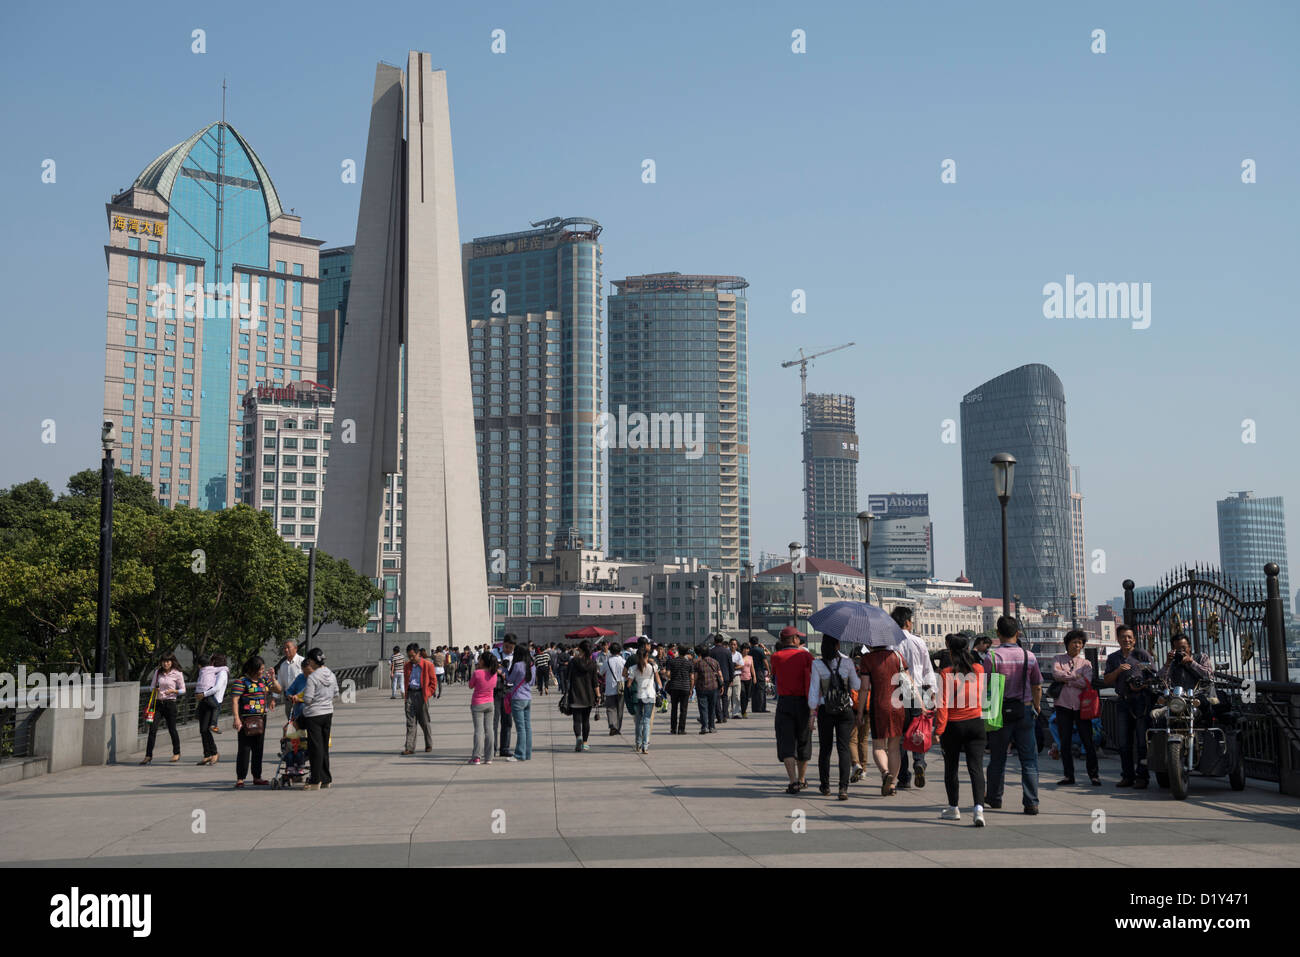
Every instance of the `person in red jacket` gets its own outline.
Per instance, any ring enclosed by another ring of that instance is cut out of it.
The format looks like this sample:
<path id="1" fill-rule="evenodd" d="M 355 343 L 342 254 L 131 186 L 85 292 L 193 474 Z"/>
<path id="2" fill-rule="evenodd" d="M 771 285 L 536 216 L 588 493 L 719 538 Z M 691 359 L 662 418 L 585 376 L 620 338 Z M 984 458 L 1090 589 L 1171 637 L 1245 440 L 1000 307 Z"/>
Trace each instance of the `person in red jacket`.
<path id="1" fill-rule="evenodd" d="M 987 737 L 982 711 L 984 688 L 984 669 L 975 659 L 969 636 L 962 634 L 948 634 L 945 639 L 952 666 L 943 668 L 939 675 L 940 686 L 934 731 L 938 735 L 944 758 L 944 778 L 948 807 L 940 813 L 943 820 L 960 821 L 958 767 L 958 754 L 964 752 L 973 794 L 973 825 L 984 828 L 985 779 L 983 769 L 983 758 Z"/>
<path id="2" fill-rule="evenodd" d="M 411 642 L 406 648 L 407 661 L 404 667 L 403 685 L 405 702 L 406 726 L 406 740 L 403 755 L 414 754 L 417 726 L 422 730 L 425 744 L 425 752 L 432 752 L 427 703 L 428 699 L 437 693 L 438 684 L 435 666 L 431 660 L 421 657 L 419 645 Z"/>
<path id="3" fill-rule="evenodd" d="M 785 766 L 788 778 L 787 794 L 796 794 L 806 786 L 806 767 L 812 751 L 810 717 L 807 697 L 811 678 L 813 659 L 810 653 L 800 645 L 804 635 L 791 625 L 781 631 L 778 650 L 772 655 L 771 666 L 775 676 L 777 699 L 775 723 L 778 757 Z"/>

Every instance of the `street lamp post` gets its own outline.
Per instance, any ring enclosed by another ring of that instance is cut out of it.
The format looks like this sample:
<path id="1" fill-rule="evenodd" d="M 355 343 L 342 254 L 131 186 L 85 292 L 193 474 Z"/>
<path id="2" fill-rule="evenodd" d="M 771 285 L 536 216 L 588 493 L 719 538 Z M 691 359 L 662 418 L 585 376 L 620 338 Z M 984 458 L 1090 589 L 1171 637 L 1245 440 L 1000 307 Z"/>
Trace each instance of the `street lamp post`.
<path id="1" fill-rule="evenodd" d="M 114 482 L 115 464 L 112 451 L 117 439 L 116 427 L 113 422 L 104 420 L 101 432 L 101 442 L 104 454 L 101 469 L 100 548 L 97 613 L 96 674 L 106 677 L 109 651 L 109 638 L 111 611 L 111 577 Z"/>
<path id="2" fill-rule="evenodd" d="M 748 601 L 747 624 L 747 640 L 752 648 L 753 642 L 752 624 L 753 606 L 753 596 L 752 591 L 754 580 L 754 564 L 748 560 L 743 563 L 748 583 Z"/>
<path id="3" fill-rule="evenodd" d="M 791 619 L 791 625 L 797 629 L 797 596 L 798 574 L 797 562 L 801 555 L 803 546 L 798 541 L 793 541 L 788 545 L 791 561 L 792 586 Z"/>
<path id="4" fill-rule="evenodd" d="M 1072 592 L 1070 596 L 1071 602 L 1071 607 L 1072 629 L 1079 629 L 1079 624 L 1077 610 L 1077 594 Z"/>
<path id="5" fill-rule="evenodd" d="M 697 594 L 699 583 L 693 580 L 687 584 L 691 592 L 692 620 L 692 643 L 697 644 L 699 639 L 698 632 Z"/>
<path id="6" fill-rule="evenodd" d="M 994 473 L 995 494 L 1001 506 L 1002 572 L 1002 593 L 1003 615 L 1009 617 L 1011 613 L 1011 597 L 1009 587 L 1009 564 L 1007 522 L 1007 505 L 1011 496 L 1016 460 L 1012 454 L 1003 452 L 995 455 L 991 460 Z"/>
<path id="7" fill-rule="evenodd" d="M 862 511 L 857 514 L 863 551 L 863 563 L 865 587 L 865 600 L 867 604 L 871 604 L 871 596 L 870 591 L 871 581 L 869 559 L 869 549 L 871 538 L 871 524 L 875 518 L 874 514 L 869 511 Z"/>
<path id="8" fill-rule="evenodd" d="M 718 574 L 712 575 L 712 585 L 716 610 L 715 618 L 716 622 L 715 634 L 721 634 L 721 601 L 720 596 L 721 578 Z"/>

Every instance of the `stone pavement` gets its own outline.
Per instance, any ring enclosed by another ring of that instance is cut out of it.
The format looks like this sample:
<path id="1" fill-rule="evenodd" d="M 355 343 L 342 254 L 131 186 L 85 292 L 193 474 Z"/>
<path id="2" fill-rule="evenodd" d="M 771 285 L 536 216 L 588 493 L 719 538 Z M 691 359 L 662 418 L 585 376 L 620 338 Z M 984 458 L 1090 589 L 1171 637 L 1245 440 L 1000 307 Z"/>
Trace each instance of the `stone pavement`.
<path id="1" fill-rule="evenodd" d="M 182 762 L 75 769 L 0 787 L 0 864 L 8 866 L 442 866 L 446 865 L 591 866 L 1025 866 L 1099 867 L 1166 864 L 1173 858 L 1181 866 L 1300 866 L 1300 803 L 1259 782 L 1236 794 L 1222 781 L 1195 777 L 1189 799 L 1178 803 L 1159 790 L 1116 790 L 1117 760 L 1102 760 L 1103 787 L 1055 788 L 1061 766 L 1041 754 L 1041 814 L 1033 818 L 1020 814 L 1017 761 L 1010 759 L 1006 811 L 987 811 L 988 827 L 971 828 L 968 805 L 960 823 L 941 822 L 943 757 L 932 751 L 927 786 L 884 798 L 873 770 L 844 803 L 817 794 L 815 764 L 809 771 L 810 788 L 796 797 L 784 793 L 784 772 L 776 760 L 769 714 L 723 724 L 715 735 L 699 736 L 692 716 L 686 737 L 669 736 L 665 716 L 658 715 L 648 756 L 633 754 L 630 715 L 621 738 L 609 738 L 604 721 L 593 722 L 590 752 L 574 754 L 570 720 L 557 712 L 557 695 L 534 699 L 534 755 L 531 762 L 468 766 L 471 729 L 465 686 L 454 685 L 431 708 L 435 751 L 403 757 L 403 706 L 383 692 L 365 691 L 335 712 L 332 789 L 312 792 L 233 788 L 234 737 L 228 727 L 218 741 L 226 750 L 216 767 L 197 767 L 198 743 L 185 743 Z M 1094 833 L 1094 810 L 1105 811 L 1105 833 Z M 796 810 L 806 815 L 806 832 L 795 833 Z M 207 831 L 193 833 L 199 810 Z M 963 802 L 971 795 L 962 769 Z"/>

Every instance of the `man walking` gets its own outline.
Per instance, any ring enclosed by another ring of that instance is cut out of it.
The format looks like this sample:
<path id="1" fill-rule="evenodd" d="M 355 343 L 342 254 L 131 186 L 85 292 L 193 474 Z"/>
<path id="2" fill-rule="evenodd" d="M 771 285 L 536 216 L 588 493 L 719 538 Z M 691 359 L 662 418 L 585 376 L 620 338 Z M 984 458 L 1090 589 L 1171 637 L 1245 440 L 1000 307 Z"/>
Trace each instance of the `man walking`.
<path id="1" fill-rule="evenodd" d="M 725 723 L 728 719 L 729 711 L 727 705 L 728 690 L 734 677 L 734 667 L 731 650 L 726 644 L 721 634 L 715 634 L 714 643 L 709 655 L 719 664 L 722 678 L 722 686 L 719 691 L 715 713 L 716 723 Z"/>
<path id="2" fill-rule="evenodd" d="M 391 690 L 390 699 L 396 699 L 403 696 L 403 678 L 405 665 L 407 658 L 402 653 L 399 645 L 393 645 L 392 654 L 389 661 L 390 665 L 390 674 Z"/>
<path id="3" fill-rule="evenodd" d="M 1103 671 L 1103 681 L 1109 687 L 1115 688 L 1118 697 L 1116 717 L 1121 776 L 1116 786 L 1142 789 L 1149 787 L 1149 774 L 1146 763 L 1147 756 L 1146 735 L 1150 725 L 1151 701 L 1147 684 L 1154 672 L 1155 666 L 1151 655 L 1143 649 L 1137 648 L 1133 629 L 1125 623 L 1117 627 L 1116 635 L 1120 649 L 1107 657 Z"/>
<path id="4" fill-rule="evenodd" d="M 539 695 L 546 695 L 548 691 L 550 667 L 550 654 L 546 645 L 541 645 L 535 655 L 533 661 L 536 671 L 536 683 Z"/>
<path id="5" fill-rule="evenodd" d="M 621 691 L 627 661 L 621 656 L 621 643 L 615 642 L 609 646 L 609 652 L 600 668 L 599 675 L 603 682 L 608 732 L 609 736 L 620 735 L 624 711 L 624 696 Z"/>
<path id="6" fill-rule="evenodd" d="M 906 663 L 908 672 L 923 698 L 921 702 L 913 701 L 907 703 L 904 728 L 910 727 L 912 721 L 924 711 L 933 706 L 935 679 L 932 662 L 924 641 L 911 632 L 913 613 L 910 608 L 900 605 L 894 608 L 891 615 L 905 637 L 897 649 Z M 900 789 L 911 788 L 912 774 L 909 770 L 909 755 L 911 753 L 916 785 L 919 789 L 925 787 L 927 762 L 925 753 L 915 754 L 904 748 L 901 752 L 900 769 L 896 786 Z"/>
<path id="7" fill-rule="evenodd" d="M 755 713 L 766 713 L 766 687 L 768 666 L 767 653 L 761 642 L 756 641 L 751 644 L 750 654 L 753 661 L 754 677 L 752 695 L 751 710 Z"/>
<path id="8" fill-rule="evenodd" d="M 801 647 L 802 633 L 792 626 L 786 626 L 781 632 L 777 651 L 772 656 L 771 662 L 776 684 L 777 701 L 775 723 L 778 758 L 785 766 L 789 782 L 786 793 L 796 794 L 806 786 L 806 767 L 811 755 L 811 728 L 808 695 L 810 689 L 813 660 L 811 654 Z"/>
<path id="9" fill-rule="evenodd" d="M 996 671 L 1005 676 L 1001 728 L 988 734 L 990 752 L 986 804 L 991 809 L 1001 809 L 1008 748 L 1012 743 L 1016 747 L 1021 767 L 1022 799 L 1024 814 L 1035 815 L 1039 813 L 1036 725 L 1041 699 L 1041 673 L 1036 659 L 1019 643 L 1020 627 L 1017 619 L 1002 615 L 997 622 L 999 644 L 992 649 L 992 659 Z"/>
<path id="10" fill-rule="evenodd" d="M 741 706 L 743 658 L 738 640 L 733 638 L 729 643 L 732 667 L 732 680 L 728 687 L 728 704 L 727 709 L 731 719 L 738 719 L 744 717 Z"/>
<path id="11" fill-rule="evenodd" d="M 503 757 L 511 756 L 513 752 L 511 748 L 511 739 L 512 718 L 509 712 L 504 711 L 505 699 L 510 690 L 504 676 L 509 674 L 513 661 L 516 640 L 514 634 L 506 634 L 503 639 L 502 649 L 498 657 L 499 661 L 498 678 L 495 686 L 493 699 L 494 707 L 493 742 L 499 742 L 499 754 Z"/>
<path id="12" fill-rule="evenodd" d="M 414 754 L 417 727 L 423 732 L 426 753 L 432 751 L 427 702 L 429 697 L 437 693 L 438 683 L 435 667 L 430 660 L 420 657 L 418 644 L 412 643 L 407 646 L 403 675 L 406 721 L 406 740 L 403 755 Z"/>

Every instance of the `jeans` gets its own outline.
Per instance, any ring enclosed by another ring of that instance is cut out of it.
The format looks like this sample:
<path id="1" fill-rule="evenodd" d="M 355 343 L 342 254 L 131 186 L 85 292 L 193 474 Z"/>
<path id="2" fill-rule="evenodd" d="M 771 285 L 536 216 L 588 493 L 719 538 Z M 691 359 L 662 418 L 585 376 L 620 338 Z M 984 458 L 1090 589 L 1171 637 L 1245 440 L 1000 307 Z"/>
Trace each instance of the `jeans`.
<path id="1" fill-rule="evenodd" d="M 265 734 L 253 736 L 247 735 L 241 730 L 237 735 L 237 780 L 242 781 L 246 778 L 251 763 L 253 778 L 258 781 L 262 776 L 263 754 Z"/>
<path id="2" fill-rule="evenodd" d="M 715 730 L 718 712 L 719 690 L 705 691 L 697 686 L 696 692 L 697 704 L 701 729 L 711 731 Z"/>
<path id="3" fill-rule="evenodd" d="M 684 734 L 686 730 L 686 723 L 688 706 L 690 694 L 690 690 L 669 690 L 669 696 L 671 703 L 670 728 L 678 734 Z"/>
<path id="4" fill-rule="evenodd" d="M 436 688 L 434 696 L 436 698 L 440 698 L 443 685 L 445 683 L 446 675 L 445 670 L 435 670 L 436 679 L 435 686 Z"/>
<path id="5" fill-rule="evenodd" d="M 963 752 L 973 792 L 973 804 L 984 805 L 986 788 L 983 767 L 983 752 L 988 739 L 983 717 L 961 721 L 950 721 L 940 736 L 940 744 L 944 758 L 944 781 L 949 807 L 959 806 L 959 771 L 957 761 L 958 755 Z"/>
<path id="6" fill-rule="evenodd" d="M 622 723 L 624 714 L 624 696 L 619 689 L 612 693 L 606 693 L 605 700 L 605 706 L 607 721 L 610 733 L 621 732 Z"/>
<path id="7" fill-rule="evenodd" d="M 516 734 L 516 742 L 513 754 L 516 760 L 531 760 L 532 750 L 531 700 L 516 700 L 512 704 L 512 715 L 514 719 Z"/>
<path id="8" fill-rule="evenodd" d="M 332 783 L 329 761 L 329 746 L 332 724 L 333 712 L 302 718 L 307 734 L 308 755 L 311 771 L 311 783 L 320 784 L 328 784 Z"/>
<path id="9" fill-rule="evenodd" d="M 741 681 L 740 706 L 740 712 L 742 716 L 747 716 L 752 693 L 753 681 Z"/>
<path id="10" fill-rule="evenodd" d="M 634 719 L 635 731 L 635 748 L 647 748 L 648 744 L 652 717 L 654 709 L 654 701 L 636 701 L 630 703 Z"/>
<path id="11" fill-rule="evenodd" d="M 898 779 L 899 784 L 905 784 L 911 780 L 911 773 L 908 766 L 910 755 L 914 769 L 924 772 L 927 767 L 926 755 L 910 752 L 905 749 L 901 749 L 900 768 Z M 919 709 L 908 708 L 906 712 L 904 729 L 910 727 L 912 721 L 921 714 Z"/>
<path id="12" fill-rule="evenodd" d="M 431 738 L 428 715 L 427 705 L 421 689 L 412 689 L 407 695 L 405 701 L 406 731 L 405 751 L 414 751 L 416 743 L 416 733 L 417 727 L 422 731 L 426 749 L 431 748 Z"/>
<path id="13" fill-rule="evenodd" d="M 756 671 L 752 692 L 753 696 L 752 703 L 752 710 L 756 713 L 764 713 L 767 711 L 766 702 L 766 672 Z"/>
<path id="14" fill-rule="evenodd" d="M 203 749 L 204 758 L 217 755 L 218 751 L 211 728 L 217 724 L 220 706 L 215 697 L 206 696 L 198 703 L 195 719 L 199 726 Z"/>
<path id="15" fill-rule="evenodd" d="M 1122 779 L 1150 781 L 1146 762 L 1147 756 L 1146 734 L 1150 726 L 1149 703 L 1146 694 L 1128 698 L 1119 698 L 1116 719 Z M 1135 743 L 1136 747 L 1136 766 L 1134 760 Z"/>
<path id="16" fill-rule="evenodd" d="M 715 723 L 725 723 L 729 715 L 725 710 L 727 687 L 724 685 L 712 693 L 713 711 Z"/>
<path id="17" fill-rule="evenodd" d="M 1096 748 L 1092 734 L 1092 720 L 1084 721 L 1079 718 L 1079 711 L 1058 706 L 1055 711 L 1060 742 L 1060 753 L 1065 779 L 1074 779 L 1075 775 L 1072 741 L 1073 731 L 1077 728 L 1085 755 L 1087 772 L 1090 778 L 1099 776 Z"/>
<path id="18" fill-rule="evenodd" d="M 855 723 L 855 717 L 851 709 L 837 716 L 827 715 L 825 705 L 819 705 L 817 711 L 817 721 L 819 741 L 818 768 L 821 787 L 829 787 L 830 759 L 832 744 L 838 756 L 839 774 L 838 788 L 842 791 L 848 790 L 851 764 L 849 746 L 850 735 Z"/>
<path id="19" fill-rule="evenodd" d="M 473 745 L 472 758 L 491 760 L 491 749 L 495 736 L 488 733 L 494 706 L 490 702 L 476 705 L 471 705 L 471 718 L 473 726 Z"/>
<path id="20" fill-rule="evenodd" d="M 160 721 L 165 722 L 171 738 L 174 755 L 180 755 L 180 740 L 177 728 L 177 699 L 157 699 L 155 709 L 155 719 L 149 726 L 146 751 L 146 757 L 152 757 L 159 724 Z"/>
<path id="21" fill-rule="evenodd" d="M 991 752 L 988 774 L 987 795 L 990 800 L 1001 801 L 1003 796 L 1005 771 L 1009 744 L 1015 744 L 1021 767 L 1021 778 L 1024 806 L 1035 806 L 1039 805 L 1038 786 L 1037 743 L 1035 727 L 1036 717 L 1031 704 L 1026 703 L 1024 717 L 1012 726 L 1004 725 L 1002 729 L 988 733 L 989 748 Z"/>
<path id="22" fill-rule="evenodd" d="M 391 676 L 391 695 L 395 697 L 402 697 L 403 689 L 403 683 L 404 673 L 402 669 L 394 670 Z"/>
<path id="23" fill-rule="evenodd" d="M 494 748 L 499 734 L 499 749 L 502 754 L 509 753 L 511 749 L 510 742 L 512 722 L 511 715 L 504 712 L 504 696 L 494 698 L 493 707 L 493 734 Z"/>

